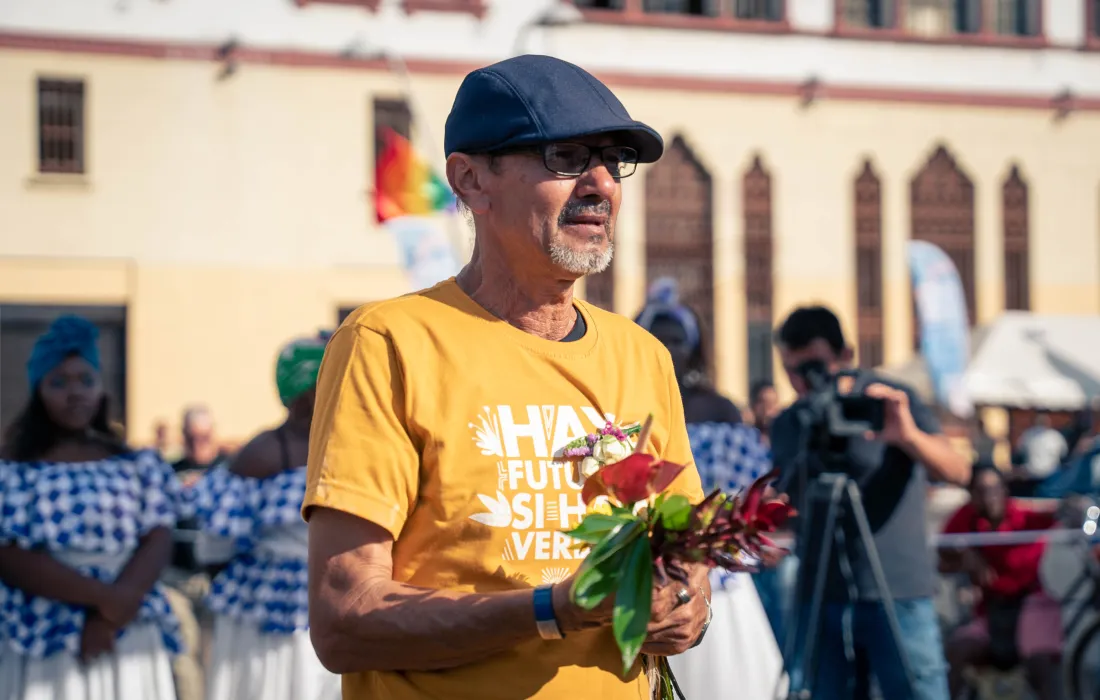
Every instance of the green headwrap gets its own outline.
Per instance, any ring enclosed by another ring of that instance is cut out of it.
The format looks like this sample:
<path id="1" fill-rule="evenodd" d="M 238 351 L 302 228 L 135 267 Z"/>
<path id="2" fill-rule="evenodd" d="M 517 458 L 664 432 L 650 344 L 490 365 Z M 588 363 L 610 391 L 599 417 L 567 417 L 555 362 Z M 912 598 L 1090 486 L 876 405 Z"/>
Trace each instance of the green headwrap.
<path id="1" fill-rule="evenodd" d="M 281 351 L 276 362 L 276 384 L 282 404 L 289 407 L 292 402 L 304 393 L 315 386 L 329 333 L 323 332 L 312 338 L 302 338 L 289 342 Z"/>

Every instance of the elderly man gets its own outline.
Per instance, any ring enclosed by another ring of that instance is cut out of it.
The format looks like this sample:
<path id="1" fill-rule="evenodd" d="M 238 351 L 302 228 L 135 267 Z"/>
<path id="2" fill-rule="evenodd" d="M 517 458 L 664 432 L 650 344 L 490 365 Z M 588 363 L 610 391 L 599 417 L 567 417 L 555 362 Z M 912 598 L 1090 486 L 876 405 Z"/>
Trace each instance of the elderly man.
<path id="1" fill-rule="evenodd" d="M 658 341 L 629 320 L 573 299 L 575 281 L 609 266 L 623 178 L 662 155 L 663 141 L 653 129 L 632 119 L 608 88 L 577 66 L 546 56 L 521 56 L 470 73 L 459 89 L 446 129 L 447 177 L 473 219 L 476 241 L 471 261 L 457 276 L 428 290 L 361 308 L 349 317 L 331 340 L 320 372 L 303 514 L 310 522 L 310 611 L 313 642 L 325 667 L 343 674 L 345 700 L 577 698 L 647 698 L 647 681 L 638 664 L 625 678 L 610 627 L 610 606 L 587 612 L 570 602 L 571 582 L 582 556 L 562 531 L 576 524 L 585 512 L 579 480 L 560 454 L 565 444 L 612 421 L 622 425 L 655 416 L 649 450 L 664 459 L 690 465 L 691 454 L 671 357 Z M 653 616 L 643 653 L 668 656 L 684 652 L 702 637 L 709 608 L 706 571 L 698 569 L 689 588 L 675 584 L 654 590 Z M 689 468 L 671 488 L 694 499 L 701 497 L 697 472 Z"/>

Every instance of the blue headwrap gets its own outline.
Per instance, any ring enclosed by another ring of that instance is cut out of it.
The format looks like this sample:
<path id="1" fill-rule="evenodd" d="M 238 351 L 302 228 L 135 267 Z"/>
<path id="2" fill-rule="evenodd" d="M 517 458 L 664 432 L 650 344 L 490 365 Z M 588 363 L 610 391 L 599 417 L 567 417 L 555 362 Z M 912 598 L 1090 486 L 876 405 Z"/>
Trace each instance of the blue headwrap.
<path id="1" fill-rule="evenodd" d="M 37 386 L 44 376 L 62 363 L 69 356 L 76 355 L 85 360 L 98 371 L 100 367 L 100 357 L 96 342 L 99 334 L 98 328 L 91 322 L 81 317 L 73 315 L 65 315 L 56 319 L 45 333 L 37 339 L 27 364 L 28 377 L 32 390 Z"/>
<path id="2" fill-rule="evenodd" d="M 701 340 L 700 330 L 694 315 L 687 307 L 679 303 L 678 284 L 673 278 L 663 277 L 652 283 L 649 290 L 646 305 L 635 320 L 639 325 L 651 331 L 654 323 L 660 316 L 667 316 L 678 322 L 684 329 L 686 336 L 687 343 L 693 348 L 697 347 Z"/>

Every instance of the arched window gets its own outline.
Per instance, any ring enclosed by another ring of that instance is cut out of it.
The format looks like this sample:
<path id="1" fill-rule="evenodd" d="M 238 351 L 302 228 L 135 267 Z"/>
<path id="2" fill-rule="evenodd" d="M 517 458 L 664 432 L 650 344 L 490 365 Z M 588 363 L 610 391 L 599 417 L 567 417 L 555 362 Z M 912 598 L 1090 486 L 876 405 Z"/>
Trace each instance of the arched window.
<path id="1" fill-rule="evenodd" d="M 974 248 L 974 190 L 972 182 L 960 168 L 945 147 L 939 146 L 911 183 L 911 235 L 913 239 L 926 241 L 940 247 L 953 261 L 961 280 L 970 324 L 974 323 L 976 307 Z M 914 348 L 919 348 L 919 322 L 914 314 Z"/>
<path id="2" fill-rule="evenodd" d="M 771 177 L 757 154 L 743 178 L 744 253 L 746 289 L 748 379 L 750 384 L 760 380 L 772 380 L 773 269 L 773 245 Z"/>
<path id="3" fill-rule="evenodd" d="M 880 182 L 868 159 L 854 182 L 854 216 L 857 283 L 858 335 L 858 358 L 860 366 L 867 368 L 879 367 L 884 360 L 883 321 L 882 246 L 882 207 Z"/>
<path id="4" fill-rule="evenodd" d="M 678 281 L 682 302 L 690 306 L 700 317 L 707 355 L 713 365 L 713 233 L 711 176 L 698 161 L 681 136 L 675 136 L 662 159 L 647 172 L 645 187 L 646 275 L 648 284 L 661 277 L 671 277 Z"/>
<path id="5" fill-rule="evenodd" d="M 1004 250 L 1005 310 L 1030 310 L 1029 237 L 1029 217 L 1028 188 L 1019 171 L 1017 166 L 1013 165 L 1003 185 L 1002 191 Z"/>

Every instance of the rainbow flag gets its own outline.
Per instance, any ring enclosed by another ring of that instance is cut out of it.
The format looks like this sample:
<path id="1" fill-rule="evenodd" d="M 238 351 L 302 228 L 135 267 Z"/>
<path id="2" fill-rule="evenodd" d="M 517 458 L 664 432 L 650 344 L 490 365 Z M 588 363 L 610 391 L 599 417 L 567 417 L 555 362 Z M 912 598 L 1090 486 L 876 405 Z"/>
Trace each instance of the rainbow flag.
<path id="1" fill-rule="evenodd" d="M 454 196 L 447 182 L 434 173 L 429 166 L 414 150 L 410 142 L 392 129 L 386 128 L 384 134 L 384 149 L 377 160 L 375 182 L 375 200 L 377 219 L 379 223 L 403 216 L 421 216 L 454 209 L 456 204 Z"/>

